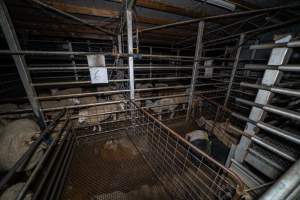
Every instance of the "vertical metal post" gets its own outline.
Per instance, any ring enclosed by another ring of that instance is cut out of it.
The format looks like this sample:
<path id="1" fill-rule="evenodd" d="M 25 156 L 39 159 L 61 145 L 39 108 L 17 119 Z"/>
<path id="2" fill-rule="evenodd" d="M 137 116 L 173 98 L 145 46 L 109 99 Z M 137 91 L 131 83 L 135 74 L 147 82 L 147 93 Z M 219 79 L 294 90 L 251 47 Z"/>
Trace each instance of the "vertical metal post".
<path id="1" fill-rule="evenodd" d="M 27 70 L 27 64 L 25 60 L 24 56 L 18 55 L 13 55 L 13 58 L 17 68 L 19 74 L 23 85 L 32 108 L 35 115 L 38 119 L 41 127 L 45 126 L 45 122 L 43 114 L 41 110 L 39 102 L 36 99 L 36 93 L 35 89 L 31 86 L 32 81 L 29 73 Z M 0 19 L 1 27 L 8 44 L 10 50 L 13 51 L 21 51 L 21 47 L 18 40 L 16 33 L 11 20 L 6 6 L 3 0 L 0 0 Z"/>
<path id="2" fill-rule="evenodd" d="M 197 78 L 198 74 L 199 60 L 202 55 L 203 47 L 203 43 L 202 41 L 204 29 L 205 23 L 204 21 L 200 21 L 198 25 L 198 29 L 197 42 L 195 52 L 194 60 L 192 77 L 190 89 L 189 93 L 188 106 L 187 112 L 186 115 L 186 121 L 188 121 L 189 120 L 192 107 L 195 85 Z"/>
<path id="3" fill-rule="evenodd" d="M 222 57 L 226 58 L 226 55 L 227 57 L 229 47 L 227 46 L 225 47 L 224 56 Z M 226 62 L 225 59 L 222 63 L 222 66 L 225 66 Z"/>
<path id="4" fill-rule="evenodd" d="M 70 58 L 71 58 L 71 62 L 72 66 L 74 69 L 75 80 L 78 81 L 78 76 L 76 66 L 75 59 L 74 55 L 71 55 Z M 72 44 L 69 40 L 68 42 L 68 50 L 71 52 L 73 52 Z"/>
<path id="5" fill-rule="evenodd" d="M 150 78 L 152 78 L 152 57 L 150 57 Z M 154 54 L 153 53 L 153 50 L 151 45 L 149 51 L 150 49 L 150 55 Z"/>
<path id="6" fill-rule="evenodd" d="M 237 45 L 239 45 L 236 53 L 235 60 L 234 62 L 232 71 L 228 87 L 227 92 L 224 103 L 225 108 L 226 107 L 229 99 L 230 97 L 231 90 L 233 83 L 236 72 L 239 62 L 239 58 L 241 53 L 242 47 L 243 41 L 244 43 L 245 34 L 241 34 L 240 37 L 239 44 Z"/>
<path id="7" fill-rule="evenodd" d="M 122 51 L 122 37 L 120 33 L 117 37 L 118 43 L 118 53 L 120 53 L 121 55 Z"/>
<path id="8" fill-rule="evenodd" d="M 293 191 L 295 189 L 299 186 L 300 182 L 300 158 L 296 163 L 292 165 L 288 171 L 278 179 L 276 183 L 271 187 L 269 188 L 265 194 L 261 196 L 259 200 L 286 200 L 288 197 Z"/>
<path id="9" fill-rule="evenodd" d="M 132 11 L 130 10 L 126 10 L 127 29 L 127 33 L 128 47 L 128 55 L 129 53 L 128 60 L 129 71 L 130 87 L 130 99 L 133 100 L 134 100 L 134 74 L 133 51 L 133 42 L 132 25 Z"/>
<path id="10" fill-rule="evenodd" d="M 87 40 L 88 51 L 91 52 L 92 50 L 90 44 L 90 40 Z"/>
<path id="11" fill-rule="evenodd" d="M 177 57 L 176 60 L 176 76 L 178 77 L 179 76 L 178 73 L 178 66 L 180 65 L 178 65 L 180 53 L 180 49 L 177 49 L 176 52 Z"/>

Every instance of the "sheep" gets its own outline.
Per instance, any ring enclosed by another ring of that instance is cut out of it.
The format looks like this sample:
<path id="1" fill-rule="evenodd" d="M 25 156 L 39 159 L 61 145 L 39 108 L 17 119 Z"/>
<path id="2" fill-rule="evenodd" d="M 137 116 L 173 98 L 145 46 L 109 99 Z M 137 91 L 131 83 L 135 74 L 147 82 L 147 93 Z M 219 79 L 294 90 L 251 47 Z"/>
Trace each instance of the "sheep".
<path id="1" fill-rule="evenodd" d="M 88 104 L 97 103 L 97 98 L 94 96 L 86 96 L 88 97 L 83 97 L 79 98 L 79 101 L 81 105 Z"/>
<path id="2" fill-rule="evenodd" d="M 190 142 L 195 146 L 205 152 L 209 154 L 210 152 L 210 147 L 209 149 L 210 143 L 207 131 L 201 130 L 195 130 L 186 134 L 185 139 Z"/>
<path id="3" fill-rule="evenodd" d="M 151 110 L 158 114 L 159 114 L 159 120 L 163 119 L 162 118 L 161 114 L 158 113 L 160 113 L 164 110 L 169 110 L 171 113 L 170 118 L 173 119 L 175 115 L 175 110 L 179 105 L 183 105 L 183 109 L 185 109 L 185 103 L 187 102 L 188 98 L 188 96 L 177 96 L 179 97 L 167 98 L 163 98 L 159 100 L 157 100 L 153 103 L 151 100 L 146 100 L 146 107 L 151 107 Z M 189 89 L 188 90 L 187 88 L 186 93 L 188 93 Z"/>
<path id="4" fill-rule="evenodd" d="M 122 110 L 124 110 L 124 106 L 122 107 L 121 105 L 123 104 L 107 104 L 105 105 L 101 105 L 84 108 L 79 110 L 78 119 L 78 123 L 81 124 L 86 124 L 90 126 L 93 126 L 93 131 L 97 131 L 101 132 L 102 128 L 101 129 L 101 125 L 94 125 L 100 122 L 109 119 L 112 115 L 113 119 L 113 120 L 117 120 L 117 113 L 98 115 L 99 114 L 109 112 L 114 112 Z M 96 115 L 94 116 L 90 116 L 90 117 L 87 115 Z"/>
<path id="5" fill-rule="evenodd" d="M 6 125 L 0 137 L 0 171 L 6 171 L 10 169 L 17 161 L 29 148 L 34 139 L 40 131 L 39 127 L 35 121 L 28 119 L 19 119 L 11 122 Z M 32 157 L 28 162 L 28 163 L 25 167 L 24 171 L 31 170 L 36 165 L 43 154 L 43 149 L 41 144 Z"/>
<path id="6" fill-rule="evenodd" d="M 0 197 L 0 200 L 13 200 L 17 199 L 18 195 L 21 191 L 24 186 L 25 186 L 25 182 L 20 182 L 18 183 L 17 183 L 13 185 L 6 189 Z M 27 193 L 23 199 L 24 200 L 28 200 L 32 199 L 33 194 L 31 193 L 28 194 Z"/>
<path id="7" fill-rule="evenodd" d="M 138 154 L 138 153 L 135 147 L 131 141 L 127 138 L 123 137 L 117 139 L 109 140 L 105 143 L 101 149 L 101 157 L 105 160 L 111 160 L 134 159 Z"/>
<path id="8" fill-rule="evenodd" d="M 141 83 L 137 83 L 135 86 L 136 89 L 140 89 L 151 88 L 153 87 L 153 84 L 151 83 L 147 83 L 143 84 Z"/>
<path id="9" fill-rule="evenodd" d="M 158 100 L 154 102 L 153 102 L 150 100 L 146 100 L 146 107 L 151 107 L 151 110 L 160 115 L 158 115 L 159 120 L 162 120 L 162 114 L 161 114 L 163 110 L 169 110 L 171 112 L 170 117 L 172 119 L 174 118 L 175 114 L 175 110 L 177 106 L 176 104 L 175 106 L 175 102 L 174 98 L 165 98 Z"/>
<path id="10" fill-rule="evenodd" d="M 18 106 L 16 104 L 8 103 L 6 104 L 0 104 L 0 109 L 1 113 L 4 113 L 14 111 L 18 109 Z M 19 117 L 19 115 L 17 114 L 5 114 L 4 117 L 8 119 L 14 119 Z"/>
<path id="11" fill-rule="evenodd" d="M 61 90 L 53 89 L 51 91 L 52 95 L 63 95 L 74 94 L 78 94 L 82 93 L 82 88 L 70 88 Z M 76 98 L 72 98 L 62 99 L 59 101 L 59 106 L 65 106 L 76 105 L 80 104 L 80 103 L 79 99 L 75 97 Z"/>
<path id="12" fill-rule="evenodd" d="M 155 88 L 160 87 L 168 87 L 170 85 L 163 83 L 156 83 L 155 86 Z"/>

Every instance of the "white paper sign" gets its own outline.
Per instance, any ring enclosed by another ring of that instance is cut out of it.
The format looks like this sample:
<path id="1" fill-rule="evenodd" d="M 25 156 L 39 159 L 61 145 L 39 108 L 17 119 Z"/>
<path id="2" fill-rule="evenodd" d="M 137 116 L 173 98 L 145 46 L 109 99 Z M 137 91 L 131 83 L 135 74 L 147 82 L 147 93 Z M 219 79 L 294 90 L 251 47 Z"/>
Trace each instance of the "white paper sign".
<path id="1" fill-rule="evenodd" d="M 107 68 L 103 67 L 92 67 L 88 70 L 90 70 L 91 83 L 94 84 L 104 83 L 108 83 L 108 79 Z"/>
<path id="2" fill-rule="evenodd" d="M 108 83 L 108 78 L 107 69 L 105 66 L 105 56 L 101 54 L 96 54 L 98 55 L 88 55 L 87 57 L 90 74 L 91 79 L 91 83 L 94 84 L 104 83 Z"/>

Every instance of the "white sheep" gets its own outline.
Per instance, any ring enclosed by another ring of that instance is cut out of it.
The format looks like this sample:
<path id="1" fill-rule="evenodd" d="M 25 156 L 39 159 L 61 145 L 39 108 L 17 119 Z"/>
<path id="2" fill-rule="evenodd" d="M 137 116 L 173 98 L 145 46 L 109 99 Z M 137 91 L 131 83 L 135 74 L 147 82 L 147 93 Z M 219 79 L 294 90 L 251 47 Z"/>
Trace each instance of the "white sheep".
<path id="1" fill-rule="evenodd" d="M 205 153 L 210 153 L 210 142 L 207 131 L 201 130 L 195 130 L 191 132 L 190 132 L 185 135 L 185 139 L 190 142 L 195 146 L 203 151 L 207 152 Z"/>
<path id="2" fill-rule="evenodd" d="M 140 83 L 136 83 L 136 84 L 135 88 L 138 89 L 152 88 L 153 86 L 153 84 L 151 83 L 146 83 L 144 84 Z"/>
<path id="3" fill-rule="evenodd" d="M 53 89 L 51 91 L 52 95 L 62 95 L 77 94 L 81 94 L 82 92 L 82 88 L 70 88 L 61 90 Z M 78 98 L 76 97 L 72 98 L 61 99 L 59 102 L 59 106 L 65 106 L 76 105 L 80 104 L 80 102 Z"/>
<path id="4" fill-rule="evenodd" d="M 6 125 L 0 136 L 0 170 L 5 171 L 9 170 L 17 161 L 29 148 L 29 147 L 40 131 L 39 127 L 35 121 L 28 119 L 20 119 L 11 122 Z M 36 165 L 43 154 L 43 149 L 40 145 L 29 161 L 25 168 L 25 171 L 32 169 Z"/>
<path id="5" fill-rule="evenodd" d="M 154 102 L 153 102 L 150 100 L 146 100 L 146 107 L 151 107 L 151 110 L 158 114 L 158 119 L 161 120 L 162 120 L 162 115 L 161 113 L 165 110 L 171 111 L 170 112 L 170 118 L 173 119 L 175 115 L 175 110 L 177 106 L 175 103 L 174 98 L 162 98 L 164 99 L 157 100 Z"/>
<path id="6" fill-rule="evenodd" d="M 105 105 L 101 105 L 84 108 L 79 110 L 78 119 L 78 123 L 81 124 L 85 124 L 91 126 L 93 126 L 93 131 L 101 131 L 101 125 L 99 125 L 99 122 L 109 119 L 112 115 L 114 121 L 118 120 L 117 119 L 117 114 L 115 113 L 99 115 L 99 114 L 109 112 L 114 112 L 118 111 L 123 110 L 125 106 L 122 106 L 122 104 L 107 104 Z M 89 116 L 89 115 L 93 115 L 94 116 Z"/>
<path id="7" fill-rule="evenodd" d="M 163 98 L 154 102 L 153 102 L 150 100 L 146 100 L 146 107 L 151 107 L 151 111 L 152 110 L 156 113 L 160 115 L 158 117 L 160 121 L 162 119 L 162 115 L 160 114 L 163 110 L 167 110 L 170 111 L 170 118 L 173 119 L 175 115 L 175 110 L 178 106 L 183 105 L 183 109 L 185 109 L 186 106 L 184 105 L 186 104 L 188 100 L 188 96 L 177 96 L 179 97 L 167 98 Z M 189 91 L 189 90 L 188 88 L 186 91 L 186 95 Z"/>
<path id="8" fill-rule="evenodd" d="M 0 104 L 0 109 L 1 113 L 4 113 L 14 111 L 18 109 L 18 106 L 16 104 L 8 103 L 6 104 Z M 21 115 L 17 114 L 7 114 L 2 116 L 8 119 L 14 119 L 19 117 Z"/>
<path id="9" fill-rule="evenodd" d="M 97 98 L 94 96 L 87 96 L 85 97 L 80 97 L 79 100 L 80 104 L 83 105 L 88 104 L 97 103 Z"/>
<path id="10" fill-rule="evenodd" d="M 162 87 L 168 87 L 170 85 L 163 83 L 156 83 L 155 86 L 155 88 Z"/>

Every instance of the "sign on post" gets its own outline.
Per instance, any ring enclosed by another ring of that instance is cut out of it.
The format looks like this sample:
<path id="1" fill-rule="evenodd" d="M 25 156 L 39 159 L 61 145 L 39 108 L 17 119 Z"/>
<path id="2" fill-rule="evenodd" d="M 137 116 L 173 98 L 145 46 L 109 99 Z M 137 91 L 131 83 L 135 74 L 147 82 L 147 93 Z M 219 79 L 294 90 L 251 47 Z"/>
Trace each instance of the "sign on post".
<path id="1" fill-rule="evenodd" d="M 105 65 L 105 56 L 101 54 L 96 54 L 98 55 L 88 55 L 87 57 L 89 69 L 90 73 L 91 83 L 94 84 L 108 83 L 108 74 L 107 69 Z"/>

